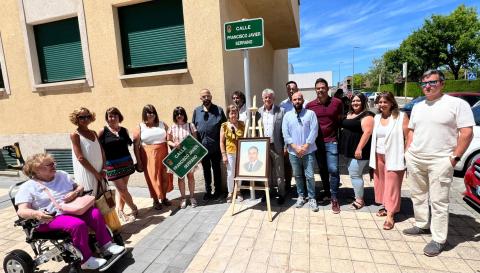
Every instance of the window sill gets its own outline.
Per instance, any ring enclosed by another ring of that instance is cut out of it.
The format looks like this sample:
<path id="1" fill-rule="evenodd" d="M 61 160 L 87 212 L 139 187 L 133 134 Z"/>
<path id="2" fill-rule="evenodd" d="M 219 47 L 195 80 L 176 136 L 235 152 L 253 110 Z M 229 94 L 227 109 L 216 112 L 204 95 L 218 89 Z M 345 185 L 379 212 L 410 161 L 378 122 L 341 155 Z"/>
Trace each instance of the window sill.
<path id="1" fill-rule="evenodd" d="M 41 90 L 53 88 L 51 89 L 61 89 L 69 87 L 81 86 L 85 86 L 87 83 L 86 79 L 82 79 L 80 80 L 67 81 L 51 83 L 44 84 L 40 84 L 34 85 L 34 88 L 37 89 Z"/>
<path id="2" fill-rule="evenodd" d="M 6 89 L 4 88 L 0 88 L 0 92 L 6 92 Z"/>
<path id="3" fill-rule="evenodd" d="M 184 68 L 186 69 L 180 69 L 164 71 L 154 72 L 144 73 L 132 74 L 124 75 L 120 75 L 119 78 L 121 80 L 125 80 L 139 78 L 153 77 L 169 75 L 182 74 L 188 73 L 188 69 Z"/>

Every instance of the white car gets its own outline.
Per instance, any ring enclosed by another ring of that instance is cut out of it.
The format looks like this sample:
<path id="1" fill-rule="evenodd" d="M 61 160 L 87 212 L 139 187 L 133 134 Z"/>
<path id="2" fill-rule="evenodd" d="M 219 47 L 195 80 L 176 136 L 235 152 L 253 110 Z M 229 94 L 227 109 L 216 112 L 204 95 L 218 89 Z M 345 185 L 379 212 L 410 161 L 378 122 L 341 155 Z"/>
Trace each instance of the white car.
<path id="1" fill-rule="evenodd" d="M 480 105 L 472 107 L 473 112 L 476 125 L 473 128 L 473 137 L 472 141 L 459 162 L 456 165 L 454 169 L 463 173 L 480 157 Z"/>

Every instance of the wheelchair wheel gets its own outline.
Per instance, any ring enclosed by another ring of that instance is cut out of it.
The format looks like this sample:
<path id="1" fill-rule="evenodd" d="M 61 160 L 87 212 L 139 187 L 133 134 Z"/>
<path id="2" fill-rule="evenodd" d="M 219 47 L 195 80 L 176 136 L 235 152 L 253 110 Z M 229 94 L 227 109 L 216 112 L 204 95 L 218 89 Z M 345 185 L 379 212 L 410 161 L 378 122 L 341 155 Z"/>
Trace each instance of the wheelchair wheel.
<path id="1" fill-rule="evenodd" d="M 23 250 L 15 249 L 8 254 L 4 259 L 3 266 L 5 273 L 34 273 L 34 265 L 33 260 L 29 254 Z"/>

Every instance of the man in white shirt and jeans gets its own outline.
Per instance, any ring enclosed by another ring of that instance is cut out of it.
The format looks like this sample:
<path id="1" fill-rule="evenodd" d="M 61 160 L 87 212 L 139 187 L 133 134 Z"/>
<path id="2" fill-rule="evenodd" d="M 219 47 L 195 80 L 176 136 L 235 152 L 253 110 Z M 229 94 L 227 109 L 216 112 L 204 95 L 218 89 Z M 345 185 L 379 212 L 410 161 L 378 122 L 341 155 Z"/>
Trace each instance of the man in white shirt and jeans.
<path id="1" fill-rule="evenodd" d="M 445 83 L 445 75 L 440 70 L 429 70 L 424 73 L 421 79 L 422 90 L 427 98 L 413 107 L 409 124 L 410 131 L 408 135 L 405 157 L 416 223 L 413 227 L 403 230 L 404 235 L 419 235 L 432 233 L 432 241 L 425 246 L 424 254 L 428 256 L 435 256 L 441 253 L 444 248 L 448 234 L 449 204 L 449 192 L 453 177 L 454 167 L 460 159 L 472 140 L 474 120 L 472 111 L 468 103 L 463 100 L 441 93 Z M 431 221 L 429 213 L 429 199 L 431 208 Z"/>

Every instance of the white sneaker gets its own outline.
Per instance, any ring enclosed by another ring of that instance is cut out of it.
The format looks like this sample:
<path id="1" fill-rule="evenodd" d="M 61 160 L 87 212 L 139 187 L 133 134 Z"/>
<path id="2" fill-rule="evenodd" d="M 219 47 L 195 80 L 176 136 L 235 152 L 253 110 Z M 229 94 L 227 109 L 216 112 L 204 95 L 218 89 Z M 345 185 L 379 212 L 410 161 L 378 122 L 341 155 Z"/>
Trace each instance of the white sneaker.
<path id="1" fill-rule="evenodd" d="M 196 199 L 192 197 L 193 198 L 190 198 L 191 207 L 193 208 L 197 207 L 197 203 Z"/>
<path id="2" fill-rule="evenodd" d="M 181 209 L 185 209 L 187 206 L 187 200 L 186 199 L 182 199 L 181 202 L 180 207 Z"/>
<path id="3" fill-rule="evenodd" d="M 81 265 L 81 269 L 88 270 L 95 270 L 99 268 L 105 264 L 108 261 L 102 258 L 98 258 L 91 256 L 86 262 Z"/>
<path id="4" fill-rule="evenodd" d="M 124 251 L 125 247 L 123 246 L 118 245 L 112 242 L 110 242 L 108 243 L 102 247 L 104 255 L 110 255 L 108 254 L 115 255 L 116 255 Z"/>

